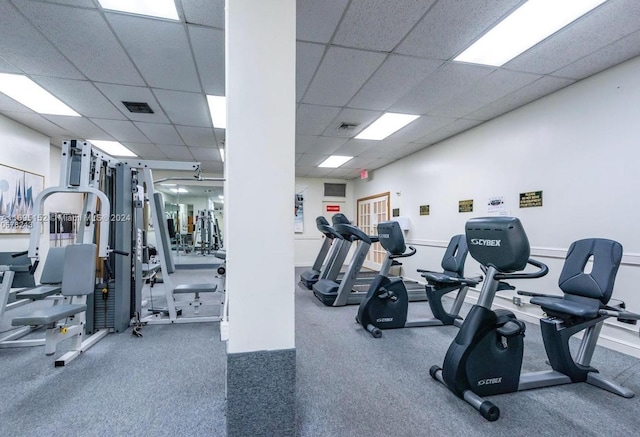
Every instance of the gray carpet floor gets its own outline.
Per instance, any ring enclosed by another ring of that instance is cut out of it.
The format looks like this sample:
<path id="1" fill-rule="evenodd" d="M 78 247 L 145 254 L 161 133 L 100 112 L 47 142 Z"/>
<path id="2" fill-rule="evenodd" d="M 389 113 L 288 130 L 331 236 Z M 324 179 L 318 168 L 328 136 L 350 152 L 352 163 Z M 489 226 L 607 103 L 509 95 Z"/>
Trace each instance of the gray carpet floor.
<path id="1" fill-rule="evenodd" d="M 490 397 L 501 410 L 501 418 L 496 422 L 487 422 L 474 410 L 430 378 L 428 371 L 433 364 L 440 364 L 458 328 L 450 327 L 385 330 L 382 338 L 374 339 L 354 322 L 357 306 L 334 308 L 324 306 L 307 290 L 296 286 L 297 398 L 297 434 L 304 437 L 337 436 L 499 436 L 564 435 L 568 436 L 637 435 L 640 428 L 640 397 L 625 399 L 585 384 L 577 384 Z M 54 358 L 45 356 L 42 347 L 0 350 L 0 400 L 0 436 L 225 436 L 225 344 L 220 342 L 218 324 L 144 326 L 142 339 L 135 337 L 129 332 L 109 335 L 65 368 L 53 368 Z M 640 360 L 599 347 L 592 363 L 605 374 L 640 394 Z M 523 371 L 545 370 L 547 366 L 538 326 L 528 324 Z M 175 272 L 175 282 L 203 282 L 212 276 L 205 270 Z M 427 302 L 411 304 L 410 318 L 429 317 Z M 162 288 L 158 284 L 153 290 L 155 304 L 162 304 Z M 0 324 L 1 330 L 9 329 L 4 319 Z M 214 301 L 211 312 L 218 312 Z"/>

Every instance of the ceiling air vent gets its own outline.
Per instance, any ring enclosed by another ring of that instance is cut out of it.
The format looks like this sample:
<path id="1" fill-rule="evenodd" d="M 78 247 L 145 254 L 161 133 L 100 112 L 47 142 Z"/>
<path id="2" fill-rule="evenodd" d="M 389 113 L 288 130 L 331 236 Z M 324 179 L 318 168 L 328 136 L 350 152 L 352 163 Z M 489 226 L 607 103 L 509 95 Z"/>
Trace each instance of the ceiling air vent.
<path id="1" fill-rule="evenodd" d="M 128 110 L 132 113 L 140 113 L 153 114 L 154 112 L 147 103 L 143 102 L 128 102 L 124 101 L 122 102 Z"/>
<path id="2" fill-rule="evenodd" d="M 353 123 L 343 122 L 339 124 L 337 129 L 340 130 L 344 130 L 351 131 L 355 129 L 359 124 L 357 123 Z"/>

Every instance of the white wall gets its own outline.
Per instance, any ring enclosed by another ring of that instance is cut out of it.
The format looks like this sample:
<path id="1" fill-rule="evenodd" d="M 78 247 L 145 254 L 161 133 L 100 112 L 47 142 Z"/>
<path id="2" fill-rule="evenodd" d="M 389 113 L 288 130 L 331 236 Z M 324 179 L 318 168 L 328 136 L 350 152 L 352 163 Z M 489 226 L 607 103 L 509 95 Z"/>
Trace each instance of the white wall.
<path id="1" fill-rule="evenodd" d="M 374 172 L 372 181 L 355 181 L 355 199 L 385 191 L 392 192 L 391 208 L 401 208 L 401 215 L 410 217 L 411 229 L 406 235 L 408 242 L 418 248 L 418 255 L 404 261 L 406 276 L 417 278 L 416 268 L 437 269 L 446 244 L 452 235 L 464 232 L 464 223 L 473 216 L 487 216 L 487 201 L 492 196 L 504 196 L 509 214 L 521 218 L 532 247 L 532 256 L 548 264 L 551 272 L 543 279 L 513 282 L 519 289 L 545 293 L 558 292 L 557 281 L 568 246 L 577 239 L 592 237 L 611 238 L 623 244 L 625 255 L 617 278 L 614 298 L 625 300 L 630 311 L 640 312 L 640 296 L 637 285 L 640 278 L 640 204 L 637 200 L 640 193 L 640 179 L 638 175 L 640 128 L 640 58 L 636 58 L 410 156 Z M 606 327 L 602 335 L 604 345 L 640 356 L 638 329 L 624 324 L 622 328 Z M 518 203 L 519 192 L 543 190 L 543 207 L 520 209 Z M 536 306 L 513 307 L 507 299 L 496 299 L 496 303 L 524 312 L 521 316 L 532 319 L 542 314 Z M 474 199 L 474 213 L 457 213 L 458 200 Z M 466 271 L 468 275 L 479 271 L 477 264 L 469 258 Z M 429 203 L 431 211 L 430 216 L 419 216 L 419 207 Z"/>
<path id="2" fill-rule="evenodd" d="M 322 235 L 317 229 L 315 220 L 318 216 L 323 215 L 331 222 L 331 216 L 335 213 L 323 211 L 323 202 L 333 202 L 337 203 L 344 202 L 344 208 L 341 212 L 354 222 L 356 222 L 355 211 L 355 200 L 353 192 L 353 183 L 349 181 L 338 179 L 296 178 L 296 193 L 304 195 L 304 233 L 295 233 L 295 266 L 311 266 L 313 263 L 322 244 Z M 346 198 L 324 196 L 324 183 L 346 183 Z M 293 214 L 292 216 L 291 226 L 293 230 Z M 293 207 L 293 195 L 291 201 Z"/>

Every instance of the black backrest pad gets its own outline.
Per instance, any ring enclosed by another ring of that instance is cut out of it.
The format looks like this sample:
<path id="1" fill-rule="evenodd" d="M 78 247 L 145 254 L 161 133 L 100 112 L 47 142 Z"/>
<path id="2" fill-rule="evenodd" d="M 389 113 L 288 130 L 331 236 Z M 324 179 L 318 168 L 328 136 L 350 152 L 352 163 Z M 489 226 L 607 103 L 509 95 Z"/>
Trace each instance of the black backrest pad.
<path id="1" fill-rule="evenodd" d="M 332 222 L 334 226 L 338 224 L 351 224 L 351 223 L 345 215 L 341 213 L 339 213 L 332 216 Z"/>
<path id="2" fill-rule="evenodd" d="M 360 240 L 364 241 L 367 243 L 371 244 L 371 240 L 362 230 L 355 226 L 348 224 L 335 224 L 334 229 L 346 239 L 351 241 Z"/>
<path id="3" fill-rule="evenodd" d="M 403 233 L 398 222 L 397 221 L 379 222 L 377 229 L 380 245 L 388 252 L 393 255 L 399 255 L 404 253 L 406 249 Z"/>
<path id="4" fill-rule="evenodd" d="M 467 244 L 472 257 L 482 265 L 495 267 L 499 271 L 507 273 L 524 270 L 530 254 L 530 248 L 527 236 L 518 218 L 512 217 L 486 217 L 470 219 L 465 226 Z"/>
<path id="5" fill-rule="evenodd" d="M 468 250 L 466 240 L 464 235 L 460 234 L 452 237 L 446 250 L 441 263 L 441 267 L 447 272 L 455 273 L 460 276 L 464 276 L 464 267 Z"/>
<path id="6" fill-rule="evenodd" d="M 559 286 L 564 293 L 599 299 L 605 305 L 612 295 L 616 274 L 622 258 L 623 249 L 621 244 L 613 240 L 593 238 L 576 241 L 570 247 L 559 280 Z M 593 255 L 593 263 L 590 274 L 584 272 L 588 261 Z"/>

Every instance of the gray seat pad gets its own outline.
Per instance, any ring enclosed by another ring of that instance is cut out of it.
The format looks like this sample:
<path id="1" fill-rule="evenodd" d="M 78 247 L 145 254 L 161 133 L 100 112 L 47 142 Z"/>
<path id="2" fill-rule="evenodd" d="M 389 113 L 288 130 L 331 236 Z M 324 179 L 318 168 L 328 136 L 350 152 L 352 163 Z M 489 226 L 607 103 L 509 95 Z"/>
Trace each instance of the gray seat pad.
<path id="1" fill-rule="evenodd" d="M 50 307 L 38 310 L 28 315 L 14 318 L 12 321 L 12 326 L 27 326 L 46 325 L 76 314 L 86 311 L 87 305 L 71 304 L 65 304 Z"/>
<path id="2" fill-rule="evenodd" d="M 530 300 L 532 304 L 538 305 L 547 313 L 552 312 L 570 315 L 590 319 L 598 317 L 598 311 L 600 308 L 599 303 L 600 302 L 594 299 L 590 301 L 572 301 L 558 297 L 560 298 L 548 297 L 535 297 Z"/>
<path id="3" fill-rule="evenodd" d="M 45 298 L 45 297 L 61 293 L 61 285 L 42 285 L 34 288 L 23 291 L 16 294 L 17 298 L 26 299 L 40 300 Z"/>
<path id="4" fill-rule="evenodd" d="M 174 288 L 174 294 L 191 293 L 198 293 L 217 292 L 217 284 L 211 283 L 205 283 L 203 284 L 183 284 L 178 286 Z"/>

